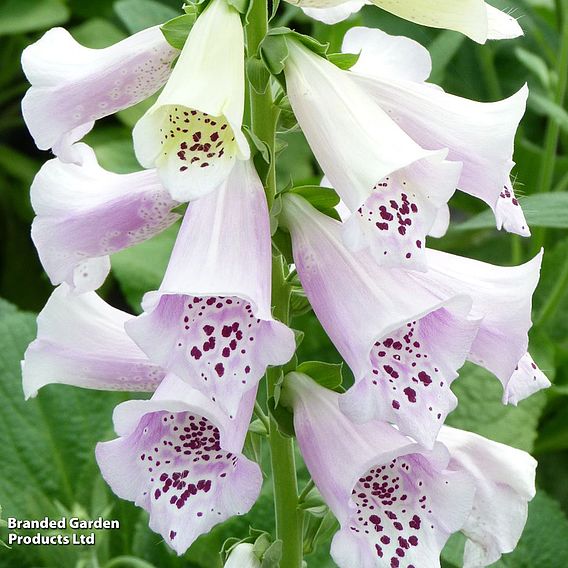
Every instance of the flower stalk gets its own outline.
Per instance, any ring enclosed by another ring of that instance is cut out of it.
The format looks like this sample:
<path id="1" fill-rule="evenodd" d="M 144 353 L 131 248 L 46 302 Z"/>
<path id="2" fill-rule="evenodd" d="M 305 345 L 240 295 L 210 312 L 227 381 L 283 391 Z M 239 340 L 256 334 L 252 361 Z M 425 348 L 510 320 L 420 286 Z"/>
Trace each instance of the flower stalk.
<path id="1" fill-rule="evenodd" d="M 301 568 L 303 557 L 303 513 L 298 508 L 298 491 L 293 440 L 280 434 L 275 420 L 271 415 L 268 441 L 270 446 L 276 521 L 276 538 L 283 541 L 283 550 L 280 562 L 281 568 Z M 278 117 L 278 110 L 274 105 L 270 87 L 263 93 L 257 93 L 249 83 L 247 92 L 249 96 L 251 123 L 251 127 L 254 133 L 268 148 L 270 160 L 264 181 L 267 200 L 270 209 L 276 193 L 276 165 L 274 157 L 276 125 Z M 248 23 L 245 29 L 248 58 L 258 54 L 258 49 L 268 30 L 268 0 L 251 0 Z M 286 325 L 289 320 L 289 305 L 291 288 L 284 273 L 281 255 L 273 256 L 272 279 L 272 304 L 274 317 Z M 282 380 L 283 370 L 278 367 L 272 367 L 266 374 L 267 399 L 273 397 L 277 386 Z"/>

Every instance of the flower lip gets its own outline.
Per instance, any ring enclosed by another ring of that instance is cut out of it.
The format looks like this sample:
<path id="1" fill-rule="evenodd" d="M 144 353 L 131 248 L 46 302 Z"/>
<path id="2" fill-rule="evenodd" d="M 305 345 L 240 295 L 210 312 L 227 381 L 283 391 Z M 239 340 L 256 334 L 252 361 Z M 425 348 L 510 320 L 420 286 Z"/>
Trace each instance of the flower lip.
<path id="1" fill-rule="evenodd" d="M 97 444 L 96 456 L 104 478 L 118 496 L 133 501 L 150 513 L 150 528 L 161 534 L 169 545 L 180 555 L 202 534 L 229 517 L 247 512 L 260 492 L 263 477 L 258 466 L 241 454 L 256 395 L 255 391 L 245 398 L 240 406 L 238 419 L 229 426 L 227 416 L 216 410 L 206 398 L 173 375 L 168 374 L 150 401 L 128 401 L 118 406 L 113 416 L 119 439 Z"/>

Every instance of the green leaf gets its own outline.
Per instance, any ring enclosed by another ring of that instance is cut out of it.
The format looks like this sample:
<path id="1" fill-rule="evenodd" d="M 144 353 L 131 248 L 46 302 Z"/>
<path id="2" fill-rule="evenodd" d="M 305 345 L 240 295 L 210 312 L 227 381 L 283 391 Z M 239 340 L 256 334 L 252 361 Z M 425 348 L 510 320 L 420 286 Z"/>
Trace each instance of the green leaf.
<path id="1" fill-rule="evenodd" d="M 333 536 L 339 528 L 339 524 L 332 512 L 329 510 L 322 516 L 307 515 L 305 526 L 305 547 L 304 545 L 305 554 L 311 554 L 321 545 L 328 544 Z M 314 563 L 310 562 L 310 565 L 316 565 L 314 560 Z M 322 566 L 318 562 L 317 566 Z M 330 557 L 327 553 L 326 557 Z"/>
<path id="2" fill-rule="evenodd" d="M 177 49 L 181 50 L 182 49 L 193 26 L 196 20 L 198 15 L 197 11 L 191 13 L 182 15 L 174 18 L 163 24 L 160 28 L 164 36 L 170 45 Z"/>
<path id="3" fill-rule="evenodd" d="M 523 401 L 516 407 L 501 404 L 503 387 L 498 380 L 486 370 L 467 362 L 461 371 L 458 379 L 452 384 L 452 388 L 459 401 L 456 409 L 448 416 L 447 423 L 452 426 L 477 433 L 490 439 L 528 451 L 532 450 L 536 438 L 538 422 L 545 403 L 546 397 L 545 392 L 539 392 Z"/>
<path id="4" fill-rule="evenodd" d="M 238 11 L 239 13 L 244 14 L 247 12 L 249 5 L 249 0 L 227 0 L 227 3 Z"/>
<path id="5" fill-rule="evenodd" d="M 564 132 L 568 132 L 568 112 L 562 107 L 547 97 L 532 90 L 529 95 L 527 106 L 536 113 L 547 117 L 557 123 Z"/>
<path id="6" fill-rule="evenodd" d="M 65 23 L 70 18 L 70 11 L 62 0 L 34 0 L 33 2 L 18 0 L 0 0 L 0 35 L 11 35 L 29 32 L 48 28 Z"/>
<path id="7" fill-rule="evenodd" d="M 565 238 L 557 243 L 555 247 L 547 250 L 543 257 L 543 261 L 540 281 L 534 296 L 534 312 L 538 314 L 534 321 L 539 321 L 541 330 L 559 346 L 568 346 L 568 291 L 565 287 L 559 286 L 558 280 L 565 271 L 568 260 L 568 238 Z M 540 322 L 541 315 L 546 307 L 546 321 Z M 549 307 L 548 303 L 552 300 L 554 304 Z M 556 299 L 553 297 L 559 294 Z"/>
<path id="8" fill-rule="evenodd" d="M 97 49 L 107 47 L 124 39 L 126 35 L 123 31 L 109 21 L 98 18 L 93 18 L 70 30 L 73 37 L 80 43 L 86 47 Z"/>
<path id="9" fill-rule="evenodd" d="M 528 224 L 532 227 L 568 228 L 568 193 L 561 193 L 544 193 L 532 195 L 519 199 L 520 204 L 524 212 Z M 482 229 L 495 227 L 495 221 L 493 212 L 488 209 L 465 222 L 453 227 L 453 231 L 458 231 Z"/>
<path id="10" fill-rule="evenodd" d="M 273 245 L 280 254 L 282 254 L 288 263 L 291 264 L 294 262 L 293 257 L 292 247 L 290 235 L 288 232 L 278 228 L 274 234 L 272 235 Z"/>
<path id="11" fill-rule="evenodd" d="M 296 288 L 292 290 L 290 301 L 290 308 L 292 317 L 299 316 L 304 314 L 311 310 L 311 306 L 303 289 L 299 288 Z"/>
<path id="12" fill-rule="evenodd" d="M 284 69 L 285 62 L 288 57 L 288 48 L 285 37 L 282 35 L 276 35 L 268 34 L 263 40 L 259 47 L 260 56 L 268 70 L 275 76 L 280 75 Z"/>
<path id="13" fill-rule="evenodd" d="M 319 56 L 326 57 L 329 46 L 329 43 L 322 43 L 310 36 L 297 32 L 286 27 L 277 27 L 269 30 L 268 34 L 274 36 L 287 36 L 302 43 L 306 47 Z"/>
<path id="14" fill-rule="evenodd" d="M 336 192 L 331 188 L 314 185 L 305 185 L 292 188 L 290 191 L 301 196 L 305 199 L 315 208 L 319 210 L 333 208 L 340 202 L 340 199 Z"/>
<path id="15" fill-rule="evenodd" d="M 328 54 L 327 57 L 329 61 L 338 67 L 343 70 L 348 70 L 356 64 L 360 56 L 360 53 L 356 54 L 348 53 L 335 53 L 331 54 Z"/>
<path id="16" fill-rule="evenodd" d="M 268 86 L 270 79 L 270 73 L 263 61 L 257 57 L 249 57 L 246 62 L 246 73 L 253 90 L 258 94 L 264 94 Z"/>
<path id="17" fill-rule="evenodd" d="M 337 220 L 341 220 L 339 215 L 335 208 L 335 206 L 339 203 L 340 199 L 334 190 L 330 188 L 314 185 L 293 187 L 290 191 L 301 196 L 305 199 L 315 208 L 322 213 Z"/>
<path id="18" fill-rule="evenodd" d="M 270 163 L 270 150 L 268 144 L 259 138 L 256 134 L 252 129 L 245 125 L 243 126 L 243 130 L 252 146 L 259 152 L 265 162 L 268 164 Z"/>
<path id="19" fill-rule="evenodd" d="M 537 55 L 521 47 L 516 47 L 514 52 L 517 58 L 540 82 L 547 90 L 551 85 L 551 74 L 544 59 Z"/>
<path id="20" fill-rule="evenodd" d="M 429 44 L 428 49 L 432 59 L 432 71 L 430 77 L 430 81 L 434 83 L 440 83 L 444 76 L 447 67 L 462 45 L 465 41 L 465 36 L 459 33 L 448 30 L 445 30 L 438 34 L 434 40 Z"/>
<path id="21" fill-rule="evenodd" d="M 283 436 L 290 437 L 294 437 L 295 433 L 293 419 L 293 413 L 288 409 L 280 404 L 276 405 L 274 397 L 270 397 L 267 402 L 269 412 L 276 422 L 279 431 Z"/>
<path id="22" fill-rule="evenodd" d="M 0 421 L 0 443 L 2 447 L 2 475 L 0 479 L 0 499 L 6 516 L 22 518 L 42 518 L 46 515 L 57 514 L 57 501 L 70 511 L 81 509 L 93 514 L 90 503 L 94 481 L 102 480 L 93 456 L 96 442 L 109 438 L 112 430 L 111 414 L 115 405 L 125 399 L 121 394 L 78 389 L 70 386 L 52 385 L 43 388 L 35 399 L 24 401 L 21 383 L 20 361 L 28 344 L 34 339 L 36 332 L 35 314 L 19 311 L 3 302 L 0 317 L 0 340 L 3 347 L 0 353 L 0 403 L 2 410 Z M 52 547 L 49 551 L 55 555 L 63 555 L 58 562 L 52 557 L 39 561 L 41 547 L 31 547 L 25 552 L 35 558 L 33 565 L 74 566 L 77 552 L 65 547 Z M 15 565 L 20 565 L 14 558 Z"/>
<path id="23" fill-rule="evenodd" d="M 336 364 L 317 361 L 308 361 L 300 364 L 297 369 L 297 372 L 305 374 L 309 376 L 316 382 L 322 386 L 329 389 L 334 390 L 342 384 L 342 371 L 343 363 Z"/>
<path id="24" fill-rule="evenodd" d="M 136 33 L 150 27 L 161 24 L 177 16 L 177 11 L 159 2 L 152 0 L 118 0 L 114 5 L 114 9 L 117 15 L 130 33 Z"/>
<path id="25" fill-rule="evenodd" d="M 261 568 L 279 568 L 282 555 L 282 548 L 283 544 L 282 540 L 276 540 L 270 544 L 270 545 L 263 554 L 262 559 Z"/>
<path id="26" fill-rule="evenodd" d="M 287 96 L 281 98 L 278 104 L 279 109 L 280 109 L 278 126 L 280 132 L 288 132 L 298 128 L 298 123 Z"/>
<path id="27" fill-rule="evenodd" d="M 143 295 L 148 291 L 158 289 L 162 280 L 179 228 L 177 223 L 163 232 L 149 240 L 113 255 L 111 260 L 113 273 L 117 279 L 124 294 L 130 305 L 136 312 L 140 313 L 140 303 Z"/>

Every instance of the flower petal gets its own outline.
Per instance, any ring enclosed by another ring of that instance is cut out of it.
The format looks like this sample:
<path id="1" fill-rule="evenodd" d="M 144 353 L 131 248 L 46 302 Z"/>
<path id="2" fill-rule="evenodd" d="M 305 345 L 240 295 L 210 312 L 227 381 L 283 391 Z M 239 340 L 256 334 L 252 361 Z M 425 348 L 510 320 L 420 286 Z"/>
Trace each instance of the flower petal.
<path id="1" fill-rule="evenodd" d="M 346 19 L 352 14 L 360 11 L 362 7 L 368 3 L 366 0 L 349 0 L 334 5 L 331 1 L 329 7 L 308 7 L 311 2 L 301 2 L 305 15 L 329 25 L 332 25 Z M 300 3 L 293 0 L 286 0 L 293 4 L 298 4 Z"/>
<path id="2" fill-rule="evenodd" d="M 501 229 L 525 237 L 529 237 L 531 233 L 519 202 L 515 195 L 510 182 L 507 182 L 503 188 L 494 209 L 497 229 Z"/>
<path id="3" fill-rule="evenodd" d="M 80 294 L 98 289 L 104 282 L 111 269 L 110 256 L 101 256 L 103 257 L 90 258 L 78 262 L 73 270 L 68 283 L 74 292 Z M 32 222 L 32 238 L 34 238 L 34 225 Z M 45 266 L 49 263 L 45 261 Z"/>
<path id="4" fill-rule="evenodd" d="M 272 318 L 270 300 L 271 248 L 268 212 L 263 187 L 251 163 L 242 161 L 236 164 L 227 181 L 217 191 L 190 204 L 159 291 L 147 293 L 142 304 L 146 313 L 127 325 L 127 331 L 150 357 L 216 401 L 232 415 L 244 393 L 256 385 L 269 365 L 283 364 L 291 358 L 295 349 L 294 335 L 290 329 Z"/>
<path id="5" fill-rule="evenodd" d="M 133 317 L 110 306 L 93 292 L 74 295 L 66 284 L 62 284 L 53 293 L 38 318 L 38 330 L 37 337 L 26 350 L 22 364 L 24 394 L 27 398 L 35 396 L 40 388 L 51 383 L 59 383 L 100 390 L 154 391 L 164 376 L 164 371 L 158 366 L 151 363 L 144 354 L 124 332 L 124 323 Z"/>
<path id="6" fill-rule="evenodd" d="M 284 198 L 284 221 L 291 232 L 295 264 L 305 292 L 316 315 L 330 338 L 353 372 L 356 384 L 342 397 L 341 408 L 352 420 L 364 422 L 376 418 L 395 422 L 404 432 L 430 448 L 447 413 L 455 407 L 455 398 L 449 387 L 468 354 L 480 323 L 468 319 L 471 301 L 453 291 L 442 297 L 416 281 L 409 271 L 380 269 L 366 252 L 352 253 L 341 242 L 341 224 L 317 211 L 301 198 L 287 193 Z"/>
<path id="7" fill-rule="evenodd" d="M 423 243 L 426 235 L 433 224 L 438 208 L 444 207 L 455 188 L 461 165 L 445 161 L 446 150 L 426 151 L 405 134 L 375 102 L 350 79 L 355 76 L 343 71 L 291 40 L 285 69 L 288 97 L 314 154 L 328 179 L 355 217 L 347 226 L 346 242 L 357 249 L 369 246 L 377 262 L 384 264 L 402 263 L 420 269 L 420 251 L 415 244 L 418 239 Z M 371 210 L 380 217 L 376 207 L 386 207 L 385 200 L 394 199 L 400 207 L 405 185 L 412 200 L 406 207 L 419 207 L 422 212 L 420 223 L 416 223 L 411 232 L 407 223 L 416 221 L 406 215 L 400 220 L 397 212 L 384 211 L 384 215 L 397 220 L 391 225 L 383 218 L 368 217 Z M 385 259 L 384 251 L 387 246 L 391 252 Z M 384 183 L 393 185 L 385 189 Z"/>
<path id="8" fill-rule="evenodd" d="M 241 130 L 244 105 L 244 41 L 242 25 L 238 12 L 223 0 L 214 0 L 194 24 L 170 78 L 156 102 L 137 123 L 133 132 L 134 145 L 137 158 L 145 168 L 157 167 L 160 178 L 175 200 L 184 201 L 194 199 L 215 189 L 226 179 L 236 159 L 248 159 L 250 154 L 248 144 Z"/>
<path id="9" fill-rule="evenodd" d="M 483 200 L 494 210 L 498 227 L 525 236 L 529 234 L 522 212 L 511 188 L 510 173 L 514 163 L 512 159 L 515 133 L 525 109 L 528 90 L 525 85 L 514 95 L 501 101 L 490 103 L 481 103 L 448 94 L 416 77 L 408 79 L 403 76 L 407 67 L 407 57 L 402 57 L 391 64 L 381 65 L 372 66 L 378 49 L 388 52 L 387 47 L 397 48 L 401 38 L 389 35 L 379 30 L 361 29 L 356 28 L 344 45 L 345 52 L 358 47 L 366 57 L 352 69 L 353 80 L 416 142 L 426 149 L 434 150 L 449 148 L 448 159 L 462 163 L 463 167 L 458 185 L 459 189 Z M 424 53 L 414 46 L 408 52 Z M 397 64 L 403 69 L 398 72 L 391 70 Z"/>
<path id="10" fill-rule="evenodd" d="M 506 384 L 503 399 L 504 404 L 511 404 L 515 406 L 522 400 L 543 389 L 550 387 L 551 383 L 542 371 L 541 371 L 533 360 L 528 352 L 519 361 L 515 370 Z"/>
<path id="11" fill-rule="evenodd" d="M 535 496 L 535 473 L 537 462 L 526 452 L 487 439 L 475 434 L 444 426 L 441 431 L 439 439 L 449 450 L 451 457 L 449 469 L 468 473 L 475 480 L 476 490 L 473 509 L 462 529 L 467 538 L 464 555 L 464 568 L 472 568 L 490 565 L 499 559 L 502 553 L 511 552 L 515 547 L 522 533 L 527 517 L 527 503 Z"/>
<path id="12" fill-rule="evenodd" d="M 242 419 L 237 424 L 238 437 L 229 431 L 233 428 L 223 415 L 214 413 L 208 400 L 174 376 L 169 375 L 150 401 L 128 401 L 118 406 L 114 412 L 115 428 L 120 437 L 114 440 L 96 445 L 96 456 L 104 478 L 118 496 L 131 501 L 145 509 L 150 514 L 150 528 L 162 535 L 166 542 L 179 554 L 183 554 L 199 535 L 206 533 L 214 526 L 234 515 L 242 515 L 249 510 L 258 496 L 262 485 L 262 475 L 257 464 L 240 454 L 254 402 L 254 395 L 243 399 Z"/>
<path id="13" fill-rule="evenodd" d="M 423 276 L 417 274 L 412 275 L 441 297 L 458 291 L 471 297 L 473 301 L 472 316 L 482 318 L 478 333 L 472 345 L 468 359 L 484 367 L 496 375 L 502 383 L 505 389 L 519 362 L 526 352 L 528 344 L 528 331 L 531 326 L 531 313 L 532 295 L 538 282 L 542 257 L 542 253 L 523 265 L 512 267 L 501 267 L 429 249 L 427 253 L 430 271 Z"/>
<path id="14" fill-rule="evenodd" d="M 437 566 L 439 554 L 450 534 L 460 528 L 471 510 L 473 486 L 468 475 L 461 472 L 449 472 L 446 468 L 449 458 L 447 451 L 438 443 L 432 451 L 425 450 L 402 435 L 393 427 L 383 422 L 373 421 L 364 425 L 351 423 L 339 410 L 339 395 L 318 385 L 305 375 L 290 373 L 285 381 L 282 400 L 293 407 L 295 432 L 306 464 L 318 489 L 341 524 L 341 530 L 334 536 L 331 553 L 339 567 L 382 568 L 386 566 Z"/>
<path id="15" fill-rule="evenodd" d="M 76 144 L 75 154 L 80 157 L 80 164 L 64 162 L 56 158 L 45 163 L 35 178 L 31 190 L 32 205 L 37 215 L 32 226 L 32 237 L 44 267 L 54 285 L 65 281 L 71 285 L 77 282 L 83 291 L 100 285 L 104 279 L 103 266 L 109 268 L 108 255 L 143 241 L 162 231 L 178 219 L 179 215 L 170 211 L 180 204 L 171 199 L 168 193 L 159 182 L 155 171 L 147 170 L 130 174 L 115 174 L 102 169 L 98 164 L 93 150 L 85 144 Z M 90 267 L 97 266 L 96 259 L 100 259 L 101 269 L 95 272 L 103 278 L 91 278 L 89 283 L 81 275 L 81 266 L 92 260 Z"/>
<path id="16" fill-rule="evenodd" d="M 427 80 L 430 75 L 432 68 L 431 56 L 426 48 L 416 41 L 403 36 L 392 36 L 376 28 L 370 28 L 358 26 L 347 30 L 343 40 L 342 49 L 343 53 L 360 53 L 359 59 L 350 70 L 361 75 L 374 78 L 394 78 L 422 83 Z"/>
<path id="17" fill-rule="evenodd" d="M 386 177 L 373 188 L 373 192 L 365 202 L 347 221 L 344 228 L 344 241 L 349 248 L 356 251 L 367 248 L 378 264 L 385 267 L 394 267 L 403 266 L 407 269 L 426 270 L 425 237 L 433 232 L 442 237 L 448 208 L 447 203 L 454 191 L 460 176 L 461 164 L 444 161 L 432 164 L 437 160 L 424 159 Z"/>
<path id="18" fill-rule="evenodd" d="M 155 93 L 166 80 L 170 73 L 170 65 L 178 52 L 167 43 L 158 26 L 142 31 L 109 47 L 102 49 L 89 49 L 78 44 L 64 28 L 54 28 L 45 33 L 39 40 L 25 49 L 22 55 L 22 66 L 31 86 L 22 102 L 23 116 L 37 146 L 44 150 L 52 148 L 56 154 L 65 159 L 66 148 L 90 130 L 96 120 L 133 105 Z"/>
<path id="19" fill-rule="evenodd" d="M 523 35 L 524 33 L 516 18 L 515 18 L 510 14 L 497 9 L 486 3 L 486 7 L 488 20 L 488 39 L 509 39 L 518 37 Z"/>
<path id="20" fill-rule="evenodd" d="M 432 27 L 459 31 L 479 43 L 485 43 L 488 32 L 488 17 L 484 0 L 461 0 L 457 2 L 453 0 L 411 0 L 403 2 L 396 0 L 372 0 L 372 3 L 404 19 L 420 24 Z"/>

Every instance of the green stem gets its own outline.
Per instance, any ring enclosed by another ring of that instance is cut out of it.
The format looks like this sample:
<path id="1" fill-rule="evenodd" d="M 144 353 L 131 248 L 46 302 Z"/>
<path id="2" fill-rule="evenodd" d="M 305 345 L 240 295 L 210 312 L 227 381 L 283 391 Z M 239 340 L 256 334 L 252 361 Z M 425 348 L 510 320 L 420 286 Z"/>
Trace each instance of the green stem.
<path id="1" fill-rule="evenodd" d="M 277 110 L 273 103 L 272 94 L 269 85 L 264 94 L 258 94 L 249 83 L 251 118 L 251 126 L 254 133 L 268 146 L 270 154 L 270 161 L 266 178 L 266 192 L 269 209 L 272 205 L 276 189 L 276 175 L 274 155 L 276 126 L 278 114 Z M 247 48 L 248 57 L 258 56 L 258 49 L 268 30 L 268 9 L 267 0 L 251 0 L 252 4 L 249 13 L 249 23 L 246 28 Z"/>
<path id="2" fill-rule="evenodd" d="M 293 439 L 281 435 L 274 418 L 270 417 L 270 426 L 269 441 L 271 452 L 271 464 L 272 468 L 277 537 L 283 541 L 283 552 L 279 568 L 301 568 L 303 557 L 303 513 L 298 507 L 298 492 Z M 272 299 L 274 307 L 274 316 L 285 324 L 289 323 L 290 285 L 285 281 L 281 257 L 275 257 L 273 263 L 273 284 Z M 267 373 L 267 391 L 268 397 L 273 397 L 277 386 L 282 380 L 283 371 L 279 368 L 271 368 Z"/>
<path id="3" fill-rule="evenodd" d="M 553 97 L 553 101 L 563 108 L 568 82 L 568 74 L 566 70 L 568 66 L 568 0 L 562 0 L 557 3 L 557 15 L 561 24 L 560 36 L 561 40 L 559 54 L 556 63 L 557 84 Z M 548 120 L 545 136 L 544 150 L 536 191 L 541 192 L 549 192 L 553 184 L 560 130 L 560 123 L 550 116 Z M 544 243 L 546 229 L 536 229 L 535 234 L 533 252 L 540 249 Z"/>
<path id="4" fill-rule="evenodd" d="M 488 95 L 491 100 L 498 100 L 502 98 L 502 90 L 500 85 L 499 76 L 495 66 L 494 53 L 490 45 L 476 46 L 477 55 L 486 85 Z"/>
<path id="5" fill-rule="evenodd" d="M 283 542 L 283 550 L 279 568 L 301 568 L 303 559 L 303 514 L 298 507 L 298 490 L 293 440 L 280 434 L 274 418 L 269 416 L 269 437 L 276 522 L 276 537 Z M 276 193 L 276 175 L 274 155 L 276 126 L 278 111 L 274 105 L 270 87 L 262 94 L 255 92 L 249 83 L 251 127 L 255 135 L 268 146 L 271 161 L 263 171 L 258 171 L 265 180 L 265 190 L 269 207 L 271 207 Z M 267 0 L 252 0 L 249 15 L 249 22 L 246 27 L 247 54 L 249 58 L 258 55 L 259 47 L 268 30 L 268 9 Z M 282 258 L 278 256 L 273 259 L 272 305 L 274 317 L 285 324 L 289 323 L 290 284 L 285 281 Z M 275 395 L 277 385 L 281 382 L 283 373 L 282 368 L 272 368 L 267 371 L 267 394 L 269 398 Z"/>
<path id="6" fill-rule="evenodd" d="M 314 488 L 315 484 L 312 478 L 306 484 L 302 490 L 299 496 L 298 500 L 300 504 L 304 502 L 311 491 Z"/>
<path id="7" fill-rule="evenodd" d="M 544 153 L 538 180 L 537 189 L 540 192 L 549 192 L 553 181 L 560 127 L 560 123 L 551 117 L 548 121 L 545 137 Z M 568 67 L 568 17 L 564 17 L 563 21 L 561 37 L 561 45 L 556 67 L 557 77 L 557 83 L 553 99 L 556 104 L 562 107 L 565 100 L 568 77 L 566 70 Z"/>
<path id="8" fill-rule="evenodd" d="M 254 413 L 257 417 L 262 423 L 266 429 L 267 434 L 268 433 L 270 429 L 269 419 L 262 409 L 258 402 L 255 402 L 254 409 Z"/>

